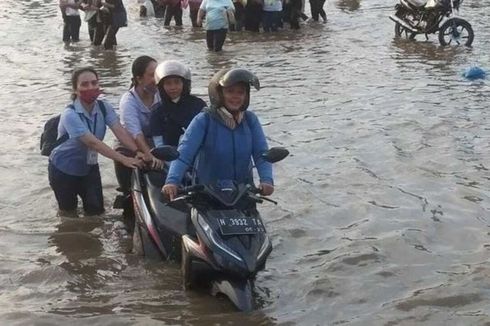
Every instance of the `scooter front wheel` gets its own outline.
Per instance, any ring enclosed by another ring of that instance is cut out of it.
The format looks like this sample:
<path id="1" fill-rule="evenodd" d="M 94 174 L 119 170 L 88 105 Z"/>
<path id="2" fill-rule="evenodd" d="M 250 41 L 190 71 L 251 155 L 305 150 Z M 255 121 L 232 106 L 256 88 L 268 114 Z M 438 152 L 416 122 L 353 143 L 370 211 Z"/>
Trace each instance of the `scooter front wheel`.
<path id="1" fill-rule="evenodd" d="M 253 310 L 255 305 L 252 291 L 253 285 L 253 280 L 251 279 L 234 280 L 230 279 L 222 279 L 220 280 L 214 280 L 212 284 L 211 293 L 212 295 L 216 296 L 219 294 L 225 295 L 236 307 L 239 311 L 249 312 Z"/>
<path id="2" fill-rule="evenodd" d="M 446 21 L 439 29 L 439 41 L 442 46 L 453 45 L 464 45 L 470 47 L 474 39 L 474 33 L 471 24 L 465 20 L 460 18 L 451 18 Z"/>

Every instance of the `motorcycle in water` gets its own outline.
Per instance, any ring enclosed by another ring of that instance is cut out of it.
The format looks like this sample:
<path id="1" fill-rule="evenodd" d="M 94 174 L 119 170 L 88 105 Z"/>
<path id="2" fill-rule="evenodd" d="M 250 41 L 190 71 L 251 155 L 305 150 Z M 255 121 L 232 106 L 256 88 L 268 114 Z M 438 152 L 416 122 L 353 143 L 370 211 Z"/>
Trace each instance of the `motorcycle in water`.
<path id="1" fill-rule="evenodd" d="M 265 267 L 266 260 L 272 250 L 272 245 L 261 217 L 255 205 L 264 201 L 276 202 L 268 198 L 260 196 L 254 185 L 246 184 L 237 184 L 232 181 L 222 180 L 213 185 L 204 185 L 196 184 L 185 187 L 179 191 L 179 196 L 169 203 L 160 192 L 165 180 L 165 172 L 134 169 L 132 177 L 131 197 L 133 202 L 135 217 L 133 243 L 134 251 L 150 258 L 180 261 L 184 289 L 192 289 L 202 285 L 208 288 L 212 295 L 224 294 L 240 311 L 250 311 L 255 307 L 252 293 L 254 279 L 257 273 Z M 261 156 L 268 162 L 275 163 L 285 158 L 289 153 L 284 147 L 273 147 Z M 165 146 L 153 150 L 153 155 L 161 160 L 170 161 L 178 158 L 178 153 L 173 147 Z"/>
<path id="2" fill-rule="evenodd" d="M 474 39 L 474 33 L 471 24 L 465 20 L 455 16 L 464 0 L 401 0 L 395 7 L 395 14 L 388 17 L 395 22 L 395 36 L 400 37 L 404 36 L 410 39 L 414 39 L 417 34 L 425 34 L 427 40 L 429 34 L 434 34 L 438 32 L 439 41 L 442 46 L 451 45 L 460 45 L 471 46 Z"/>

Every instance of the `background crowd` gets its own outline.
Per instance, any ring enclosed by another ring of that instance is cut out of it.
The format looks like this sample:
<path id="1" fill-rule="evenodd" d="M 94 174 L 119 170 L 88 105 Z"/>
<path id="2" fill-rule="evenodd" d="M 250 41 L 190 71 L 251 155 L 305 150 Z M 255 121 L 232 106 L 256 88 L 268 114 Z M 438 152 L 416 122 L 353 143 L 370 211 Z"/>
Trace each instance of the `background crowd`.
<path id="1" fill-rule="evenodd" d="M 292 29 L 300 29 L 300 20 L 307 20 L 308 16 L 304 12 L 305 0 L 138 0 L 140 6 L 139 11 L 141 17 L 153 16 L 163 19 L 164 26 L 169 26 L 173 20 L 176 26 L 183 26 L 183 12 L 188 9 L 192 27 L 197 28 L 203 27 L 206 31 L 206 43 L 209 50 L 217 52 L 221 50 L 228 31 L 275 32 L 288 26 Z M 127 25 L 127 14 L 122 0 L 58 0 L 61 10 L 64 23 L 63 42 L 78 42 L 81 23 L 81 11 L 85 12 L 84 19 L 87 23 L 90 39 L 93 45 L 103 45 L 105 49 L 112 49 L 117 44 L 116 35 L 119 29 Z M 327 17 L 323 7 L 326 0 L 309 0 L 312 20 L 326 22 Z"/>

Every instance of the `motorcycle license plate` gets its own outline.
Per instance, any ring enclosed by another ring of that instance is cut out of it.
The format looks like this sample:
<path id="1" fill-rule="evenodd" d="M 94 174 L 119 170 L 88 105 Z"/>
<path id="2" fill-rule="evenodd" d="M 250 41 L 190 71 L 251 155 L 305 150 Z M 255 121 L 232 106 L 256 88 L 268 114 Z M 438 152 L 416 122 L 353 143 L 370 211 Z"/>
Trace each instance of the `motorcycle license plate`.
<path id="1" fill-rule="evenodd" d="M 217 219 L 219 224 L 220 230 L 223 235 L 231 235 L 248 234 L 265 233 L 266 231 L 264 226 L 261 220 L 257 218 L 241 216 L 236 218 L 230 217 L 221 217 Z"/>

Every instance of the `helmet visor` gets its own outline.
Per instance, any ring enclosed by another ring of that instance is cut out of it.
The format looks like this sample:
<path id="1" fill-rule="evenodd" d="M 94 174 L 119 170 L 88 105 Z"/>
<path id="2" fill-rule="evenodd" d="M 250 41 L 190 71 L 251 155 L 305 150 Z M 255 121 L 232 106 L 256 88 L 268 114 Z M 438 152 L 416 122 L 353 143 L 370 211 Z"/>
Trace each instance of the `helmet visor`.
<path id="1" fill-rule="evenodd" d="M 258 90 L 260 89 L 260 83 L 258 78 L 254 74 L 247 70 L 238 68 L 239 69 L 233 69 L 229 71 L 220 78 L 218 82 L 220 86 L 224 87 L 228 87 L 234 85 L 238 83 L 244 83 L 254 87 Z"/>

